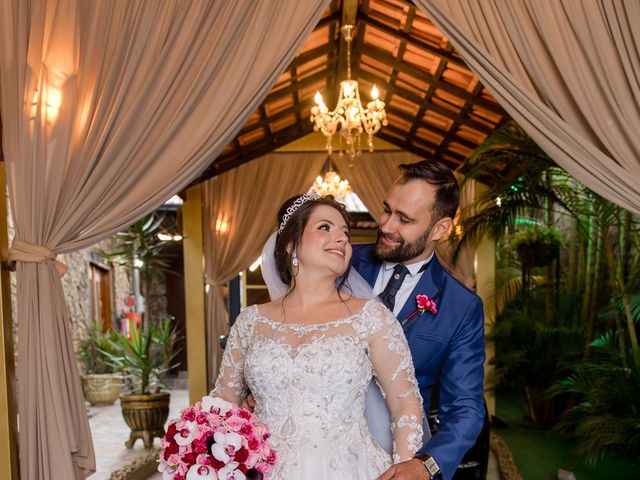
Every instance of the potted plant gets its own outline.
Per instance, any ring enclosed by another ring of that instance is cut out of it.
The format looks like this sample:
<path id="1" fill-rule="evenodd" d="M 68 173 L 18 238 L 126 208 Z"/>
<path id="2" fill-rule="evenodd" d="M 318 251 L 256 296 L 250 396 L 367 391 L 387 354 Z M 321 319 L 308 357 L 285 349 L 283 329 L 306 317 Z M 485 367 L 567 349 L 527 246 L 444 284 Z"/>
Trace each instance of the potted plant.
<path id="1" fill-rule="evenodd" d="M 131 431 L 129 439 L 125 444 L 127 448 L 132 448 L 137 438 L 142 438 L 146 449 L 152 448 L 154 437 L 163 437 L 164 428 L 169 412 L 170 393 L 161 389 L 168 388 L 164 380 L 164 375 L 171 367 L 171 363 L 176 353 L 174 346 L 177 339 L 177 334 L 167 318 L 156 325 L 150 325 L 141 332 L 135 324 L 131 324 L 130 332 L 128 336 L 116 331 L 111 343 L 118 353 L 109 355 L 111 363 L 117 368 L 125 372 L 125 392 L 120 397 L 123 416 Z"/>
<path id="2" fill-rule="evenodd" d="M 518 253 L 523 265 L 531 266 L 545 266 L 558 256 L 560 246 L 562 242 L 562 237 L 557 227 L 535 224 L 518 231 L 513 236 L 512 246 Z"/>
<path id="3" fill-rule="evenodd" d="M 120 396 L 122 390 L 123 376 L 110 361 L 110 354 L 116 353 L 111 341 L 114 337 L 113 331 L 103 332 L 103 327 L 101 321 L 95 321 L 87 326 L 86 335 L 79 343 L 77 357 L 83 371 L 82 380 L 82 386 L 85 399 L 93 406 L 106 405 L 112 405 Z"/>

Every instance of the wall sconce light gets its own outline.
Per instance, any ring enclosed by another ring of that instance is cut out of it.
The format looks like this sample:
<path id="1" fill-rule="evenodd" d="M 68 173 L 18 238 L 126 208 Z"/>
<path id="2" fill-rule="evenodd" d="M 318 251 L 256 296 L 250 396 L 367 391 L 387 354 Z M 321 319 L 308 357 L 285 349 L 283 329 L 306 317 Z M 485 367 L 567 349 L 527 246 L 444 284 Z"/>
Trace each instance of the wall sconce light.
<path id="1" fill-rule="evenodd" d="M 229 230 L 230 224 L 230 220 L 225 217 L 227 216 L 221 215 L 215 221 L 213 230 L 217 236 L 221 236 L 227 234 Z"/>
<path id="2" fill-rule="evenodd" d="M 41 105 L 41 111 L 47 123 L 52 124 L 57 119 L 62 103 L 62 93 L 60 89 L 51 86 L 47 86 L 42 89 L 42 96 L 39 89 L 35 90 L 32 100 L 30 116 L 31 119 L 35 119 L 38 113 L 38 105 Z"/>

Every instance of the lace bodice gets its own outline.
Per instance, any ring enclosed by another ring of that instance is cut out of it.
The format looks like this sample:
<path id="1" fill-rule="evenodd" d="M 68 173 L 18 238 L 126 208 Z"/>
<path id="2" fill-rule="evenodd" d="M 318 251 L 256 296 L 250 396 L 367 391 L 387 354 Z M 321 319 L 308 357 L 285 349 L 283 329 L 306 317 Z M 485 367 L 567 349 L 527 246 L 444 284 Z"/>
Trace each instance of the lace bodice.
<path id="1" fill-rule="evenodd" d="M 372 478 L 386 469 L 390 462 L 388 455 L 370 437 L 363 414 L 365 393 L 373 375 L 384 393 L 393 419 L 394 462 L 410 459 L 422 444 L 422 404 L 407 342 L 401 327 L 391 312 L 376 300 L 370 300 L 355 314 L 346 318 L 321 324 L 289 324 L 273 321 L 261 315 L 256 305 L 243 310 L 231 330 L 213 394 L 240 404 L 249 388 L 256 400 L 255 414 L 270 427 L 273 443 L 279 458 L 272 478 L 303 478 L 291 475 L 300 475 L 309 454 L 322 461 L 331 471 L 326 478 Z M 352 469 L 375 469 L 366 474 Z M 324 478 L 316 472 L 316 478 Z"/>

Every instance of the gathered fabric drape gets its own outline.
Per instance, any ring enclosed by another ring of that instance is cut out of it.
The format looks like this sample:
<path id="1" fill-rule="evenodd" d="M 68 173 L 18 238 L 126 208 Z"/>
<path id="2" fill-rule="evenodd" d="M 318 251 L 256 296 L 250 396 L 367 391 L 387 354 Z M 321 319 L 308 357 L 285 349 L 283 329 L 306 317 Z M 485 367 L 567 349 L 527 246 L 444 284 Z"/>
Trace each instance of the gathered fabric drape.
<path id="1" fill-rule="evenodd" d="M 336 156 L 335 163 L 342 177 L 348 179 L 354 191 L 365 205 L 374 219 L 378 221 L 383 211 L 383 201 L 388 190 L 400 175 L 399 164 L 412 163 L 422 160 L 417 155 L 402 151 L 400 152 L 363 152 L 354 162 L 343 156 Z M 475 283 L 474 266 L 475 249 L 470 245 L 464 246 L 455 264 L 452 261 L 452 243 L 447 239 L 442 239 L 436 246 L 436 252 L 440 261 L 455 277 L 469 288 L 473 288 Z M 474 182 L 467 182 L 460 195 L 460 203 L 461 209 L 473 202 L 475 193 Z"/>
<path id="2" fill-rule="evenodd" d="M 421 160 L 419 156 L 403 151 L 396 152 L 364 152 L 352 161 L 345 155 L 336 155 L 333 160 L 341 176 L 348 179 L 354 191 L 365 205 L 373 218 L 377 221 L 383 212 L 383 200 L 388 190 L 400 175 L 398 166 L 405 163 L 414 163 Z"/>
<path id="3" fill-rule="evenodd" d="M 462 0 L 453 2 L 446 0 L 416 0 L 416 4 L 437 25 L 500 104 L 555 161 L 577 179 L 602 196 L 635 213 L 640 213 L 640 66 L 640 2 L 620 0 L 556 0 Z"/>
<path id="4" fill-rule="evenodd" d="M 229 319 L 221 288 L 258 258 L 267 239 L 276 230 L 276 218 L 279 208 L 283 202 L 294 195 L 308 191 L 326 159 L 326 153 L 299 154 L 295 153 L 273 153 L 261 157 L 203 183 L 203 219 L 205 254 L 205 280 L 209 286 L 206 311 L 209 384 L 212 388 L 217 376 L 222 353 L 219 343 L 219 337 L 229 332 Z"/>
<path id="5" fill-rule="evenodd" d="M 123 228 L 155 208 L 194 179 L 228 143 L 264 97 L 318 21 L 328 1 L 275 0 L 267 2 L 248 0 L 225 1 L 123 0 L 88 2 L 80 0 L 0 0 L 0 76 L 4 155 L 16 236 L 12 256 L 17 259 L 18 301 L 18 400 L 21 479 L 34 480 L 85 478 L 95 469 L 94 453 L 69 328 L 69 320 L 55 255 L 87 247 Z"/>

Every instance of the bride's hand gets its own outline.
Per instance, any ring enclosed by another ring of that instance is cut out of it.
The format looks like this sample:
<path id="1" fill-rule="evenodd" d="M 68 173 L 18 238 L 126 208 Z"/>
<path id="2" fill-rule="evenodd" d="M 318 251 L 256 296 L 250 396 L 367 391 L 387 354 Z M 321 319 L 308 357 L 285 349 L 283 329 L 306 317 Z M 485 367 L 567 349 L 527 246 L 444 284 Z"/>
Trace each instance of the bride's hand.
<path id="1" fill-rule="evenodd" d="M 240 407 L 245 409 L 248 410 L 253 413 L 253 411 L 255 407 L 255 400 L 252 394 L 249 394 L 242 402 L 240 406 Z"/>

